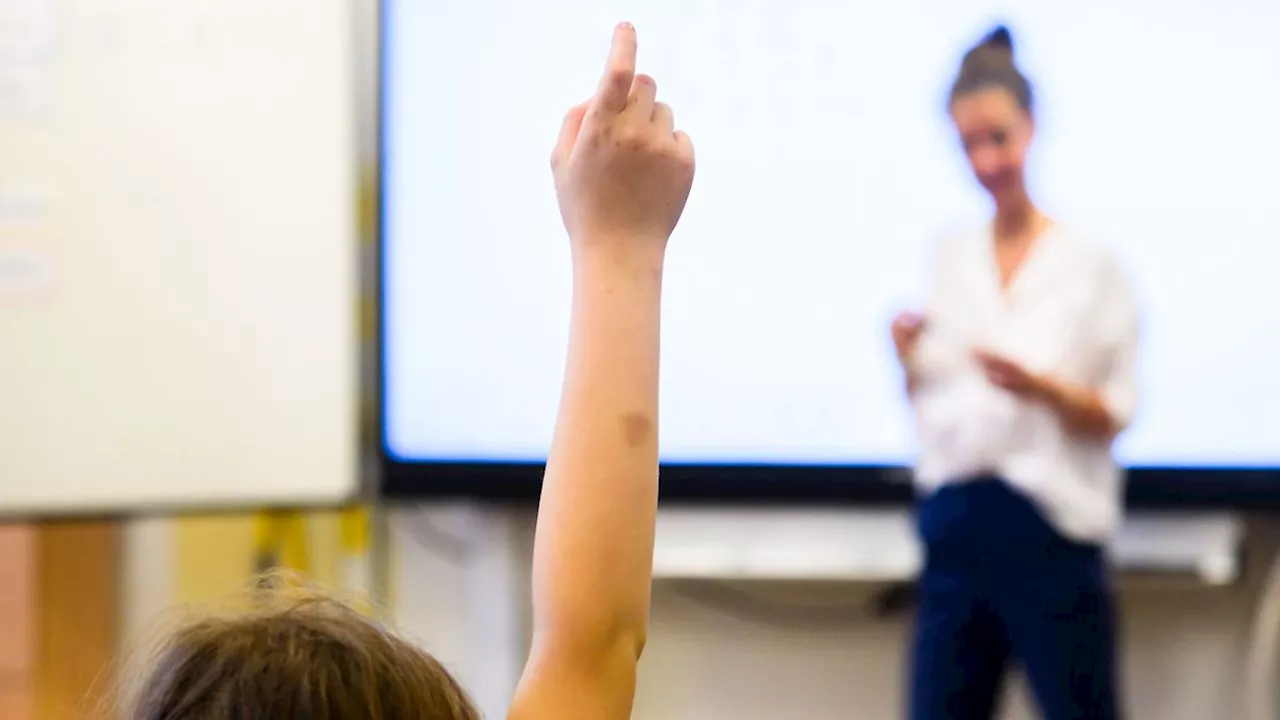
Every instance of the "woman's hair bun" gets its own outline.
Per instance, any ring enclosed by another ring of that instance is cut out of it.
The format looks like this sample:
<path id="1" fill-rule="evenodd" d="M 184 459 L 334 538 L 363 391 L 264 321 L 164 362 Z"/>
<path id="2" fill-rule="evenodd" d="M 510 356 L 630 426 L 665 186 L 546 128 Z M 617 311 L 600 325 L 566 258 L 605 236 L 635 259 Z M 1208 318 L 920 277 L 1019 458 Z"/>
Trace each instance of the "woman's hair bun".
<path id="1" fill-rule="evenodd" d="M 953 83 L 949 96 L 949 102 L 953 103 L 960 97 L 991 87 L 1002 88 L 1013 94 L 1020 108 L 1029 113 L 1033 108 L 1033 92 L 1030 82 L 1020 71 L 1015 63 L 1012 34 L 1007 26 L 1000 24 L 991 29 L 978 44 L 973 47 L 964 55 L 958 75 Z"/>
<path id="2" fill-rule="evenodd" d="M 980 45 L 992 48 L 997 48 L 1002 49 L 1012 54 L 1013 50 L 1013 41 L 1012 34 L 1008 27 L 1004 25 L 998 25 L 985 36 Z"/>
<path id="3" fill-rule="evenodd" d="M 1015 69 L 1012 32 L 1004 25 L 998 25 L 986 34 L 982 40 L 965 54 L 961 68 L 961 75 L 998 69 Z"/>

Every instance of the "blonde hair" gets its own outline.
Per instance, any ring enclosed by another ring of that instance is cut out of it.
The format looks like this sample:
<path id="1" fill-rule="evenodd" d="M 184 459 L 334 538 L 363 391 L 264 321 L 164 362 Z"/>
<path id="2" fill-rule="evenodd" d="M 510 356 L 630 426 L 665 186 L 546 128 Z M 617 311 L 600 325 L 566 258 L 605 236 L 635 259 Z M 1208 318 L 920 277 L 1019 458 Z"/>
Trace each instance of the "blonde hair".
<path id="1" fill-rule="evenodd" d="M 147 667 L 122 697 L 123 720 L 479 720 L 479 714 L 459 684 L 435 658 L 343 603 L 290 575 L 277 574 L 264 577 L 241 601 L 220 612 L 202 612 L 179 623 L 177 629 L 164 633 L 154 650 L 143 658 Z"/>

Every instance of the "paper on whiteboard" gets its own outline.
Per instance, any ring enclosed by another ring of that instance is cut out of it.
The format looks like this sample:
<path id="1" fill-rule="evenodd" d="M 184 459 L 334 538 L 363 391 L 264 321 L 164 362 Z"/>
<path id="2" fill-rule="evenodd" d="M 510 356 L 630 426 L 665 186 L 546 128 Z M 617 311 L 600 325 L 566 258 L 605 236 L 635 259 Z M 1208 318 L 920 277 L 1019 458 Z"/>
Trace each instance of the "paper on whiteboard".
<path id="1" fill-rule="evenodd" d="M 41 61 L 47 62 L 54 56 L 56 37 L 56 8 L 53 0 L 3 0 L 0 4 L 0 63 L 8 64 Z"/>
<path id="2" fill-rule="evenodd" d="M 32 120 L 40 118 L 46 113 L 53 84 L 53 71 L 56 62 L 57 18 L 54 0 L 3 0 L 0 4 L 0 120 Z"/>
<path id="3" fill-rule="evenodd" d="M 0 185 L 0 230 L 19 227 L 27 227 L 40 224 L 48 216 L 48 203 L 42 194 L 27 189 L 7 187 Z"/>
<path id="4" fill-rule="evenodd" d="M 0 250 L 0 298 L 17 295 L 26 295 L 44 290 L 48 285 L 51 278 L 52 263 L 48 256 L 35 251 L 23 250 Z"/>
<path id="5" fill-rule="evenodd" d="M 21 121 L 27 122 L 40 120 L 46 117 L 50 107 L 51 93 L 51 75 L 44 67 L 36 63 L 0 62 L 0 120 Z"/>

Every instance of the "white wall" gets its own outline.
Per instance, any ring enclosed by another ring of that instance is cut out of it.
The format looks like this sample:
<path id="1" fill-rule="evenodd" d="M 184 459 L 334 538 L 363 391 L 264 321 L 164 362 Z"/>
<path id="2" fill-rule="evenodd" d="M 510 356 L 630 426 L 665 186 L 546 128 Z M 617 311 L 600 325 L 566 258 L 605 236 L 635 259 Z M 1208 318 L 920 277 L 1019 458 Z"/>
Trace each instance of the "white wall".
<path id="1" fill-rule="evenodd" d="M 846 718 L 895 720 L 901 716 L 904 619 L 879 620 L 863 610 L 872 588 L 843 583 L 799 583 L 735 586 L 705 582 L 660 581 L 656 584 L 650 641 L 643 663 L 635 716 L 637 720 L 754 720 Z M 391 517 L 395 616 L 402 631 L 422 642 L 452 667 L 476 694 L 488 717 L 500 717 L 527 640 L 527 569 L 532 537 L 531 513 L 524 511 L 480 512 L 434 509 L 402 512 Z M 1122 582 L 1127 693 L 1132 717 L 1189 720 L 1241 717 L 1242 669 L 1259 575 L 1275 547 L 1275 531 L 1255 522 L 1251 527 L 1245 581 L 1227 588 L 1206 588 L 1190 578 L 1127 578 Z M 1007 707 L 1007 719 L 1033 718 L 1019 689 Z"/>

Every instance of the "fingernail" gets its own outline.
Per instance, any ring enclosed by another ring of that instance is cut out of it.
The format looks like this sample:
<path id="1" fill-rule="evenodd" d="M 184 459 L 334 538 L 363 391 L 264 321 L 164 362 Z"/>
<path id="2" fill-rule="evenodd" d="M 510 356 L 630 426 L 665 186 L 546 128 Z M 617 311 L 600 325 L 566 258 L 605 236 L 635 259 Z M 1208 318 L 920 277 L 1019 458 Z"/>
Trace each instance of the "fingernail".
<path id="1" fill-rule="evenodd" d="M 618 29 L 625 31 L 631 31 L 635 29 L 631 22 L 627 21 L 619 22 Z"/>

